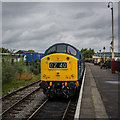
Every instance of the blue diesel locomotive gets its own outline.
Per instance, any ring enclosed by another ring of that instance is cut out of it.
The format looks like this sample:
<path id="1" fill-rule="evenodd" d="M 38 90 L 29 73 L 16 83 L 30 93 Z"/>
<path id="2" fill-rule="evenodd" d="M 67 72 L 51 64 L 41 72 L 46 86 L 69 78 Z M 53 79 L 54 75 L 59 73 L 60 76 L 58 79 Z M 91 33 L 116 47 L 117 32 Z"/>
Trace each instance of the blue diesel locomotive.
<path id="1" fill-rule="evenodd" d="M 78 49 L 77 49 L 73 46 L 69 44 L 63 43 L 58 43 L 49 47 L 45 52 L 45 58 L 44 56 L 41 60 L 41 81 L 40 85 L 43 90 L 44 94 L 51 98 L 57 95 L 58 96 L 62 95 L 66 97 L 74 96 L 76 89 L 78 89 L 81 83 L 81 79 L 84 69 L 84 59 L 82 55 Z"/>

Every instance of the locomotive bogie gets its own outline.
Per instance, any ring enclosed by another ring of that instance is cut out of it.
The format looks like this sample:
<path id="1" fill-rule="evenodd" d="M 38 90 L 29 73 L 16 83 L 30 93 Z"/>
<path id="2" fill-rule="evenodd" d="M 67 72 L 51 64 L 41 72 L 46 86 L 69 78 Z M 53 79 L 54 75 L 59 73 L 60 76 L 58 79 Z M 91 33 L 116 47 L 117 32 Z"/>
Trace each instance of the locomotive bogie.
<path id="1" fill-rule="evenodd" d="M 76 82 L 71 81 L 73 82 L 57 82 L 53 81 L 51 86 L 50 87 L 50 82 L 44 81 L 40 84 L 40 86 L 43 90 L 44 94 L 45 94 L 51 98 L 55 96 L 63 96 L 68 98 L 69 97 L 74 95 L 75 93 L 76 89 L 77 85 L 76 87 Z"/>

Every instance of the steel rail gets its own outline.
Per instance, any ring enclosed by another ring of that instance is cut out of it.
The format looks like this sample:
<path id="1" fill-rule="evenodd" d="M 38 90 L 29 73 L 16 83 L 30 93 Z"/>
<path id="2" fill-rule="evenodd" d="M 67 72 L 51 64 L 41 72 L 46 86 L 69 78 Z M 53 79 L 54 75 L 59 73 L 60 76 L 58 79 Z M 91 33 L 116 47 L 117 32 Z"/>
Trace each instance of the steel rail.
<path id="1" fill-rule="evenodd" d="M 46 101 L 41 104 L 43 105 L 39 105 L 41 106 L 33 113 L 32 114 L 27 120 L 31 120 L 40 110 L 48 101 L 50 99 L 46 99 L 48 100 L 44 100 Z"/>
<path id="2" fill-rule="evenodd" d="M 68 110 L 69 106 L 71 102 L 71 98 L 68 103 L 64 113 L 62 117 L 62 120 L 64 120 L 65 117 Z"/>
<path id="3" fill-rule="evenodd" d="M 0 116 L 2 115 L 3 116 L 8 112 L 14 107 L 20 103 L 24 100 L 35 92 L 41 88 L 36 88 L 35 90 L 28 94 L 24 97 L 15 103 L 3 112 Z"/>
<path id="4" fill-rule="evenodd" d="M 40 82 L 40 80 L 37 81 L 32 83 L 28 85 L 21 87 L 14 91 L 6 95 L 1 98 L 0 97 L 0 101 L 2 99 L 3 100 L 7 98 L 8 97 L 9 97 L 18 92 L 25 89 L 26 88 L 27 88 L 35 84 Z"/>

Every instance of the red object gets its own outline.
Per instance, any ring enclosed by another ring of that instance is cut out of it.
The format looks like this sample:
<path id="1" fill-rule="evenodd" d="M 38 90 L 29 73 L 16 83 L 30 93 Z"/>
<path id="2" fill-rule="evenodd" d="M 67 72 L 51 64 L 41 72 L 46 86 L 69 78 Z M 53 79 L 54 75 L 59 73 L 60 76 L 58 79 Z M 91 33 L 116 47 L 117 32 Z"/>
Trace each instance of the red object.
<path id="1" fill-rule="evenodd" d="M 94 63 L 94 65 L 98 65 L 98 63 Z"/>
<path id="2" fill-rule="evenodd" d="M 56 95 L 56 91 L 55 89 L 55 93 Z"/>
<path id="3" fill-rule="evenodd" d="M 61 84 L 64 85 L 64 83 Z"/>
<path id="4" fill-rule="evenodd" d="M 74 74 L 70 75 L 73 77 L 74 77 Z"/>
<path id="5" fill-rule="evenodd" d="M 115 73 L 115 61 L 116 60 L 112 59 L 111 66 L 112 73 Z"/>
<path id="6" fill-rule="evenodd" d="M 47 76 L 45 75 L 44 73 L 43 77 Z"/>

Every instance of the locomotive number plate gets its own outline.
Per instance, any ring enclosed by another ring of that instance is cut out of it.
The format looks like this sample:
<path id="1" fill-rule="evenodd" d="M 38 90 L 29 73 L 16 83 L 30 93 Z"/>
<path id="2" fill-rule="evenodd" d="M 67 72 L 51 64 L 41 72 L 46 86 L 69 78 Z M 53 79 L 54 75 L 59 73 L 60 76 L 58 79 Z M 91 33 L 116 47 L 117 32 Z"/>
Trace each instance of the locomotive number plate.
<path id="1" fill-rule="evenodd" d="M 67 63 L 65 62 L 50 62 L 49 64 L 49 68 L 67 68 Z"/>

